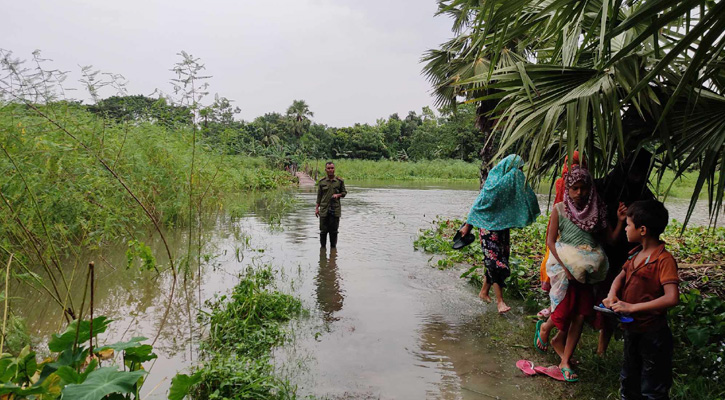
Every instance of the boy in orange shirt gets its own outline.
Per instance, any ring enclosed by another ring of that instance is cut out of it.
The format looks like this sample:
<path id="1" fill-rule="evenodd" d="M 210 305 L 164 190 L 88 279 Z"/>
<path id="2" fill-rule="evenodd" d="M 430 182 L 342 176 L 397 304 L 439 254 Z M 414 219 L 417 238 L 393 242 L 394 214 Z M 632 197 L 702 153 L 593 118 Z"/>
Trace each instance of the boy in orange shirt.
<path id="1" fill-rule="evenodd" d="M 635 202 L 628 208 L 626 234 L 628 241 L 641 244 L 631 252 L 620 273 L 615 279 L 607 298 L 603 300 L 604 305 L 619 313 L 631 315 L 634 321 L 629 324 L 623 324 L 625 335 L 623 367 L 620 376 L 620 395 L 622 400 L 657 399 L 669 399 L 669 390 L 672 384 L 672 362 L 673 344 L 672 335 L 666 319 L 666 310 L 678 304 L 679 298 L 677 264 L 673 257 L 665 248 L 665 244 L 659 238 L 667 226 L 669 215 L 663 204 L 657 200 Z"/>

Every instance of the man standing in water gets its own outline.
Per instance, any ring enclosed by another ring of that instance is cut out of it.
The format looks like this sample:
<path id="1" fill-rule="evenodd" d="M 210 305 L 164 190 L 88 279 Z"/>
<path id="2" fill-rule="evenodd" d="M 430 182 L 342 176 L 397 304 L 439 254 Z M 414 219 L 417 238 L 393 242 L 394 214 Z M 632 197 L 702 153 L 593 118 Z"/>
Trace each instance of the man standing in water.
<path id="1" fill-rule="evenodd" d="M 346 196 L 346 192 L 344 181 L 340 178 L 335 176 L 335 166 L 333 162 L 327 162 L 325 166 L 326 176 L 318 182 L 318 190 L 315 215 L 320 218 L 320 239 L 321 247 L 326 247 L 327 237 L 329 231 L 330 243 L 331 248 L 336 248 L 339 222 L 341 214 L 341 206 L 340 199 Z"/>

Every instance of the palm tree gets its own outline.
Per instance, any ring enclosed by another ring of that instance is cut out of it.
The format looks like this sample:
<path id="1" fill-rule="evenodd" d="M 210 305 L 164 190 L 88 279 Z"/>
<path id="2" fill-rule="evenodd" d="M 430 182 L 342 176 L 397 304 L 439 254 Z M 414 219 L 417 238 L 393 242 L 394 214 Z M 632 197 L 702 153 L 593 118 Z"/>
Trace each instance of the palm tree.
<path id="1" fill-rule="evenodd" d="M 299 138 L 306 132 L 309 127 L 310 123 L 309 117 L 313 117 L 314 113 L 310 111 L 309 107 L 304 100 L 294 100 L 291 106 L 287 110 L 286 114 L 289 122 L 291 130 L 295 137 Z"/>
<path id="2" fill-rule="evenodd" d="M 648 148 L 656 154 L 655 170 L 660 180 L 666 169 L 675 170 L 677 177 L 692 168 L 700 169 L 687 220 L 703 187 L 708 189 L 711 217 L 717 218 L 725 190 L 725 56 L 725 0 L 580 0 L 439 0 L 439 13 L 453 15 L 456 38 L 427 54 L 425 68 L 441 103 L 454 102 L 459 98 L 479 104 L 479 117 L 491 123 L 489 132 L 501 132 L 502 142 L 495 159 L 513 150 L 524 156 L 537 179 L 562 163 L 564 155 L 578 149 L 585 154 L 594 173 L 601 176 L 629 152 Z M 476 62 L 487 67 L 476 70 Z"/>

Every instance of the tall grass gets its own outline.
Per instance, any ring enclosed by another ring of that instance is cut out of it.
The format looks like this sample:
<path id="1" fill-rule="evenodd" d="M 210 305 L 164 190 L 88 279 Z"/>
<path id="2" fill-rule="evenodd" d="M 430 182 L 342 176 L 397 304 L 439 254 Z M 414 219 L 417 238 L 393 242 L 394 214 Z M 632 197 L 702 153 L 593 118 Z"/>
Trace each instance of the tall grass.
<path id="1" fill-rule="evenodd" d="M 190 127 L 169 128 L 151 123 L 116 124 L 93 115 L 74 103 L 58 102 L 45 105 L 0 104 L 0 208 L 6 218 L 0 219 L 0 252 L 14 253 L 24 273 L 38 273 L 36 266 L 44 266 L 45 278 L 35 276 L 31 281 L 47 290 L 65 310 L 72 279 L 62 272 L 64 262 L 80 252 L 81 248 L 97 248 L 106 244 L 130 240 L 150 226 L 148 212 L 154 223 L 168 228 L 188 225 L 189 173 L 192 155 L 192 132 Z M 195 200 L 208 209 L 219 208 L 226 197 L 241 192 L 270 189 L 290 183 L 285 172 L 269 169 L 263 160 L 218 155 L 205 146 L 198 146 L 195 157 L 194 190 Z M 120 183 L 121 179 L 130 190 L 125 190 Z"/>

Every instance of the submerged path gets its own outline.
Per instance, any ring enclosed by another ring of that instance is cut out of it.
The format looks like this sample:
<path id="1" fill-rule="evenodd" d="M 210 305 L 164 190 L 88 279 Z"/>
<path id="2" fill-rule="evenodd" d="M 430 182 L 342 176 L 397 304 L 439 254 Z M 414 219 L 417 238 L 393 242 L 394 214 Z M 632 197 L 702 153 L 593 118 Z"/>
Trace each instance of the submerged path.
<path id="1" fill-rule="evenodd" d="M 298 179 L 300 188 L 301 187 L 312 187 L 316 185 L 316 182 L 308 175 L 304 172 L 298 171 L 297 170 L 296 175 Z"/>

